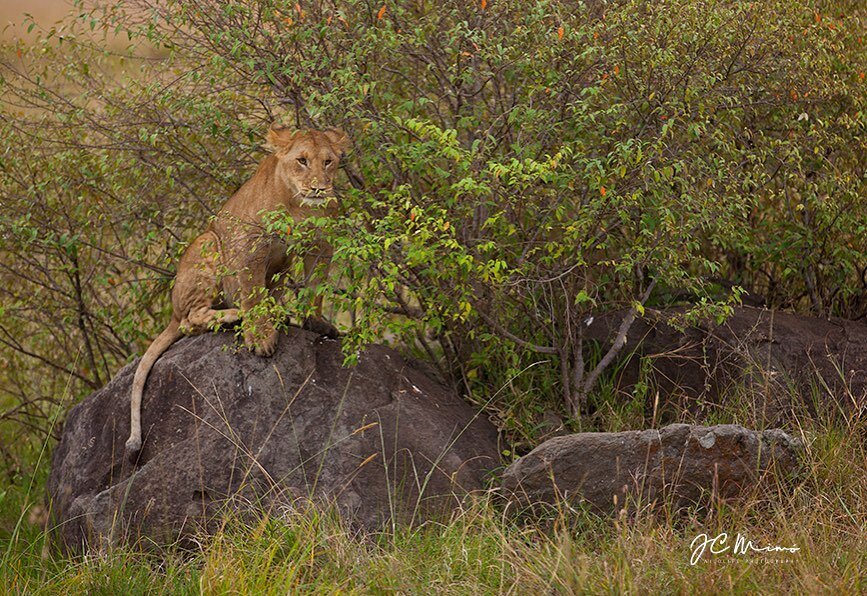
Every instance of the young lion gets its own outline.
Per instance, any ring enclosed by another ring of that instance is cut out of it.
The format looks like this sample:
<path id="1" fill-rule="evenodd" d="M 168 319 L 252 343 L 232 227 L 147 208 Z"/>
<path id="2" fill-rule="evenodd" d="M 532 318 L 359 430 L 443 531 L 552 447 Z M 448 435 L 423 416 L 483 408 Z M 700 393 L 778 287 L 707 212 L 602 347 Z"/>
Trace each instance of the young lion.
<path id="1" fill-rule="evenodd" d="M 141 401 L 147 377 L 156 360 L 180 337 L 204 332 L 213 324 L 235 322 L 260 302 L 264 293 L 280 294 L 272 279 L 290 266 L 285 244 L 280 238 L 265 232 L 261 214 L 283 207 L 296 222 L 314 215 L 335 215 L 338 209 L 332 183 L 339 166 L 339 161 L 349 144 L 348 136 L 339 129 L 293 131 L 272 124 L 268 134 L 268 147 L 274 152 L 263 160 L 255 173 L 225 204 L 205 231 L 192 242 L 180 259 L 172 293 L 173 318 L 164 331 L 154 340 L 141 359 L 134 377 L 131 394 L 131 431 L 126 446 L 128 457 L 134 462 L 141 447 Z M 245 345 L 259 356 L 271 356 L 275 350 L 278 336 L 273 324 L 267 317 L 257 317 L 244 332 Z M 309 278 L 319 262 L 326 268 L 331 256 L 331 247 L 321 241 L 316 250 L 304 257 L 305 275 Z M 316 300 L 316 316 L 305 321 L 305 328 L 336 337 L 337 330 L 321 317 L 321 297 Z"/>

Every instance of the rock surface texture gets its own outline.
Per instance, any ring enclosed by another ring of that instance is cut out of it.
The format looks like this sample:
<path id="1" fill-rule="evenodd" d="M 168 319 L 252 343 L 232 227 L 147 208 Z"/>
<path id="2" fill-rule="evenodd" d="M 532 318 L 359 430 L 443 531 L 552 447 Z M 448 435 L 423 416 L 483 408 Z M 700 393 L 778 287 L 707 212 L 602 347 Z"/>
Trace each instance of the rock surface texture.
<path id="1" fill-rule="evenodd" d="M 281 336 L 276 355 L 262 359 L 238 347 L 232 333 L 213 333 L 180 340 L 154 365 L 143 400 L 143 448 L 135 466 L 125 460 L 124 443 L 129 431 L 129 393 L 136 362 L 126 367 L 107 385 L 70 410 L 60 442 L 55 450 L 48 486 L 54 524 L 62 544 L 73 552 L 108 543 L 144 538 L 163 544 L 209 531 L 226 505 L 244 510 L 279 509 L 306 499 L 332 503 L 349 522 L 374 530 L 391 520 L 414 521 L 459 506 L 462 494 L 484 488 L 488 471 L 499 466 L 497 433 L 486 417 L 388 348 L 374 345 L 362 354 L 358 366 L 344 369 L 339 343 L 296 328 Z"/>
<path id="2" fill-rule="evenodd" d="M 642 358 L 650 365 L 648 382 L 661 393 L 661 409 L 670 404 L 675 415 L 687 409 L 698 415 L 716 411 L 719 404 L 733 397 L 743 396 L 748 399 L 752 412 L 769 426 L 780 426 L 790 421 L 795 413 L 816 414 L 819 407 L 831 412 L 843 412 L 847 415 L 867 409 L 867 324 L 858 321 L 830 320 L 750 307 L 738 307 L 723 324 L 707 321 L 680 330 L 668 323 L 682 314 L 684 309 L 675 308 L 659 311 L 648 309 L 646 318 L 637 320 L 629 331 L 617 385 L 629 398 L 640 377 Z M 610 313 L 596 319 L 585 331 L 585 337 L 600 341 L 606 350 L 615 336 L 624 313 Z M 647 411 L 655 409 L 655 392 L 647 392 Z"/>
<path id="3" fill-rule="evenodd" d="M 754 431 L 736 425 L 698 426 L 675 424 L 661 429 L 612 433 L 579 433 L 550 439 L 505 469 L 502 482 L 507 498 L 519 508 L 540 504 L 555 504 L 565 500 L 574 504 L 583 503 L 599 513 L 621 508 L 628 498 L 640 497 L 641 503 L 670 502 L 676 507 L 738 497 L 763 484 L 783 481 L 797 470 L 801 443 L 780 430 Z"/>

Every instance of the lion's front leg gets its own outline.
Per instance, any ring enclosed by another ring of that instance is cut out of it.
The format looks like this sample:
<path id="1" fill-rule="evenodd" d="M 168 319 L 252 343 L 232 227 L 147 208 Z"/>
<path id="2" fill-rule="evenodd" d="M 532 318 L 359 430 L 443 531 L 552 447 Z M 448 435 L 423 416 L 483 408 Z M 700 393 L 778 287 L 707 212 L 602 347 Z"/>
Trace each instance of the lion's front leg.
<path id="1" fill-rule="evenodd" d="M 266 282 L 266 256 L 258 254 L 263 251 L 253 251 L 247 252 L 242 250 L 235 252 L 230 259 L 230 264 L 245 261 L 241 267 L 235 269 L 237 282 L 237 296 L 240 307 L 240 313 L 243 323 L 245 345 L 257 355 L 267 357 L 272 355 L 276 349 L 278 338 L 277 332 L 271 320 L 271 316 L 260 308 L 262 301 L 268 294 Z"/>
<path id="2" fill-rule="evenodd" d="M 271 356 L 276 349 L 278 338 L 277 332 L 268 313 L 264 312 L 256 312 L 261 304 L 263 297 L 268 294 L 264 284 L 265 280 L 264 272 L 253 272 L 248 275 L 242 275 L 240 280 L 241 304 L 241 311 L 243 320 L 245 345 L 257 355 L 267 357 Z"/>
<path id="3" fill-rule="evenodd" d="M 331 259 L 333 253 L 330 245 L 321 241 L 315 249 L 304 257 L 305 284 L 309 286 L 317 286 L 327 280 Z M 314 332 L 320 335 L 332 338 L 339 338 L 339 330 L 322 316 L 322 310 L 323 298 L 321 294 L 314 298 L 315 315 L 307 318 L 303 324 L 303 328 Z"/>

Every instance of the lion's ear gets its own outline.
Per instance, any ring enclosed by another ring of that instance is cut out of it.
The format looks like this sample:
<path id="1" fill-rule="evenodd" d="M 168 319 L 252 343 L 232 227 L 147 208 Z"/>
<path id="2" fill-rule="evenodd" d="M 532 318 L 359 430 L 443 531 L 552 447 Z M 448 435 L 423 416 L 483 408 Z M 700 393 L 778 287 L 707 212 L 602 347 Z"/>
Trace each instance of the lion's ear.
<path id="1" fill-rule="evenodd" d="M 267 134 L 266 141 L 264 146 L 268 151 L 275 152 L 281 149 L 287 148 L 293 143 L 298 132 L 275 122 L 271 124 Z"/>
<path id="2" fill-rule="evenodd" d="M 351 145 L 351 142 L 348 136 L 342 129 L 334 128 L 329 128 L 324 131 L 324 133 L 333 147 L 341 156 L 344 155 Z"/>

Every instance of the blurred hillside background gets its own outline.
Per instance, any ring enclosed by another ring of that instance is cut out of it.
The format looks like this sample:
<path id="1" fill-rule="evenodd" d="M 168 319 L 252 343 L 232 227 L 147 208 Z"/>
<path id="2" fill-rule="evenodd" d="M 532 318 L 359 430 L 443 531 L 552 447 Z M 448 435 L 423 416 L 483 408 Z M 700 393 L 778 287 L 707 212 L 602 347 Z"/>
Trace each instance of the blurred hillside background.
<path id="1" fill-rule="evenodd" d="M 56 0 L 33 0 L 26 3 L 12 0 L 1 0 L 0 5 L 0 24 L 3 24 L 3 41 L 14 41 L 26 34 L 26 27 L 24 23 L 25 13 L 32 15 L 35 22 L 43 26 L 49 26 L 67 15 L 73 8 L 72 3 L 68 1 Z"/>

